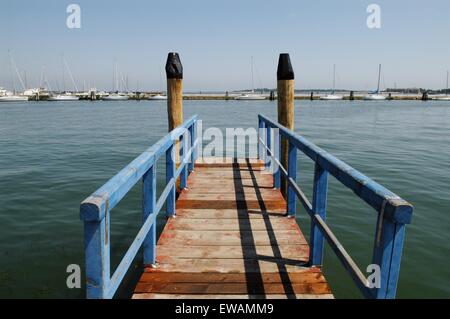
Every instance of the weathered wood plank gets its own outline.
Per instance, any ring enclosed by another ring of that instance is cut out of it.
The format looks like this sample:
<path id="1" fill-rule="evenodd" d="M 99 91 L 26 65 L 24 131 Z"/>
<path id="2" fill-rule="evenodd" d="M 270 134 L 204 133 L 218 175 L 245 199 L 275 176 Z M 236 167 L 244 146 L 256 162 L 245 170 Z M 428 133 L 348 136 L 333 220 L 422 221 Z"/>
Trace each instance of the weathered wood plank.
<path id="1" fill-rule="evenodd" d="M 190 195 L 213 194 L 224 194 L 233 193 L 241 195 L 247 195 L 252 196 L 259 195 L 263 196 L 264 195 L 270 195 L 277 194 L 278 190 L 274 189 L 271 187 L 255 187 L 248 185 L 249 186 L 244 186 L 237 188 L 233 185 L 225 184 L 218 188 L 213 188 L 207 185 L 201 186 L 194 186 L 182 192 Z"/>
<path id="2" fill-rule="evenodd" d="M 305 240 L 298 229 L 286 230 L 278 230 L 276 233 L 272 231 L 224 231 L 202 232 L 165 229 L 158 242 L 159 245 L 169 244 L 174 245 L 212 246 L 228 246 L 232 245 L 239 246 L 243 246 L 282 245 L 304 244 Z"/>
<path id="3" fill-rule="evenodd" d="M 244 201 L 248 200 L 253 201 L 257 200 L 263 202 L 262 205 L 268 201 L 283 201 L 283 198 L 280 192 L 276 191 L 270 191 L 259 193 L 238 193 L 240 192 L 232 193 L 203 193 L 195 192 L 185 191 L 181 193 L 178 199 L 179 202 L 184 200 L 201 201 L 201 200 L 208 201 Z"/>
<path id="4" fill-rule="evenodd" d="M 266 170 L 264 164 L 258 165 L 260 164 L 252 164 L 248 165 L 242 164 L 238 165 L 223 166 L 209 167 L 205 166 L 201 166 L 195 171 L 199 174 L 213 174 L 223 172 L 227 172 L 235 174 L 239 174 L 239 172 L 252 172 L 256 176 L 257 174 L 266 175 L 271 175 L 271 173 Z"/>
<path id="5" fill-rule="evenodd" d="M 206 208 L 211 209 L 248 209 L 252 210 L 254 209 L 277 210 L 286 210 L 286 204 L 284 200 L 274 200 L 263 202 L 263 203 L 258 200 L 218 200 L 181 200 L 177 202 L 177 207 L 181 209 L 202 209 Z"/>
<path id="6" fill-rule="evenodd" d="M 217 181 L 212 180 L 213 178 L 230 179 L 240 180 L 241 179 L 251 179 L 256 182 L 259 180 L 270 179 L 272 178 L 271 174 L 259 174 L 259 172 L 252 171 L 246 170 L 224 170 L 212 171 L 206 170 L 202 171 L 199 169 L 193 173 L 192 179 L 204 178 L 208 178 L 211 183 L 215 182 Z"/>
<path id="7" fill-rule="evenodd" d="M 260 278 L 250 277 L 245 274 L 239 273 L 230 273 L 226 274 L 220 273 L 207 273 L 203 274 L 199 273 L 167 273 L 144 272 L 141 278 L 141 283 L 212 283 L 238 283 L 257 282 L 261 281 L 266 284 L 282 283 L 288 281 L 292 283 L 308 283 L 310 284 L 318 282 L 325 283 L 326 281 L 320 269 L 316 268 L 307 268 L 297 273 L 290 273 L 285 276 L 282 276 L 278 273 L 262 273 Z"/>
<path id="8" fill-rule="evenodd" d="M 239 186 L 238 191 L 245 187 L 268 188 L 273 188 L 272 179 L 270 176 L 264 176 L 257 177 L 256 182 L 251 179 L 241 179 L 239 182 Z M 195 187 L 207 187 L 211 188 L 211 180 L 207 180 L 211 177 L 202 177 L 201 175 L 191 176 L 196 173 L 192 173 L 188 180 L 188 188 Z M 232 187 L 236 190 L 236 180 L 230 178 L 217 180 L 216 181 L 218 185 L 214 186 L 214 190 L 220 190 L 223 186 Z"/>
<path id="9" fill-rule="evenodd" d="M 244 230 L 248 231 L 251 230 L 278 230 L 295 229 L 299 228 L 294 219 L 272 217 L 268 216 L 264 219 L 252 219 L 249 221 L 245 221 L 237 219 L 235 214 L 233 219 L 224 219 L 200 218 L 196 219 L 182 218 L 178 218 L 174 220 L 169 224 L 167 229 L 189 230 L 196 231 L 219 231 L 221 230 L 226 231 L 233 230 L 231 231 Z"/>
<path id="10" fill-rule="evenodd" d="M 179 219 L 183 218 L 196 219 L 201 219 L 205 218 L 210 219 L 259 219 L 271 217 L 278 218 L 282 218 L 286 212 L 285 207 L 277 209 L 266 210 L 256 209 L 241 209 L 243 210 L 235 209 L 183 209 L 181 208 L 177 209 L 177 215 Z"/>
<path id="11" fill-rule="evenodd" d="M 269 259 L 274 257 L 296 260 L 296 259 L 305 261 L 308 260 L 309 255 L 309 245 L 305 244 L 270 246 L 258 246 L 247 248 L 240 246 L 184 246 L 162 245 L 158 245 L 158 252 L 159 256 L 169 256 L 177 258 L 217 259 L 235 259 L 239 258 L 244 259 L 250 259 L 265 258 Z"/>
<path id="12" fill-rule="evenodd" d="M 191 186 L 187 190 L 194 193 L 201 193 L 205 194 L 214 193 L 226 193 L 233 192 L 247 194 L 257 194 L 266 192 L 269 193 L 275 191 L 271 186 L 262 186 L 260 185 L 256 187 L 252 184 L 247 184 L 241 185 L 237 190 L 234 184 L 227 183 L 221 183 L 221 189 L 216 188 L 212 188 L 207 184 Z"/>
<path id="13" fill-rule="evenodd" d="M 198 167 L 206 167 L 210 168 L 221 167 L 235 167 L 239 164 L 239 167 L 248 167 L 249 164 L 255 167 L 260 167 L 264 166 L 264 162 L 258 159 L 254 158 L 246 158 L 248 159 L 238 158 L 239 159 L 228 157 L 206 157 L 197 159 L 195 166 Z"/>
<path id="14" fill-rule="evenodd" d="M 329 294 L 330 290 L 326 282 L 304 283 L 256 283 L 252 285 L 247 283 L 216 283 L 212 282 L 206 283 L 149 283 L 139 282 L 135 291 L 137 293 L 163 293 L 168 294 L 172 293 L 183 294 L 246 294 L 281 294 L 290 292 L 296 294 Z"/>
<path id="15" fill-rule="evenodd" d="M 307 258 L 303 260 L 298 259 L 294 260 L 286 259 L 273 259 L 268 258 L 265 260 L 262 258 L 258 260 L 249 259 L 245 260 L 241 258 L 233 259 L 219 259 L 221 258 L 211 259 L 183 258 L 174 258 L 166 256 L 157 256 L 158 267 L 148 271 L 159 272 L 177 272 L 200 273 L 209 273 L 213 272 L 220 273 L 248 273 L 258 274 L 269 272 L 274 273 L 302 272 L 302 267 L 306 267 Z"/>

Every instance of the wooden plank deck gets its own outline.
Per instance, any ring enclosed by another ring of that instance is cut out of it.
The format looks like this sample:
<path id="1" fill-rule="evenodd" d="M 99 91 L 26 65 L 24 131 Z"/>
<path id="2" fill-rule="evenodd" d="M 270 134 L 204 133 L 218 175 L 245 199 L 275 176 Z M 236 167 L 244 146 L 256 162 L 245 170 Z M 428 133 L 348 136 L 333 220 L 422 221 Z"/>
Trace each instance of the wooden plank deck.
<path id="1" fill-rule="evenodd" d="M 279 190 L 272 189 L 272 175 L 261 172 L 264 164 L 256 160 L 241 159 L 235 162 L 229 159 L 224 163 L 205 160 L 196 164 L 195 171 L 189 177 L 187 190 L 182 191 L 177 201 L 176 217 L 168 221 L 158 242 L 157 249 L 157 268 L 146 267 L 135 289 L 133 299 L 209 298 L 213 299 L 244 298 L 299 298 L 303 299 L 320 298 L 334 298 L 320 269 L 307 267 L 309 247 L 295 220 L 283 216 L 286 211 L 286 203 Z"/>

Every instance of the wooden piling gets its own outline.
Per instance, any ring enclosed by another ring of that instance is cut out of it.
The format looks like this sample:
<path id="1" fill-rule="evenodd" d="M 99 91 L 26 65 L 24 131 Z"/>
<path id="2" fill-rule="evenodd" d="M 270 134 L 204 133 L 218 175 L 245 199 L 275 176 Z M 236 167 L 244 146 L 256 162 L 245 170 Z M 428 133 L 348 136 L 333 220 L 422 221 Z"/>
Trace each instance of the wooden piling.
<path id="1" fill-rule="evenodd" d="M 269 99 L 270 101 L 274 101 L 275 99 L 275 92 L 272 90 L 271 89 Z"/>
<path id="2" fill-rule="evenodd" d="M 167 101 L 168 121 L 168 128 L 169 132 L 178 126 L 182 124 L 183 120 L 183 96 L 182 92 L 183 88 L 183 68 L 178 53 L 169 53 L 168 56 L 165 68 L 166 69 L 167 83 L 167 91 L 168 97 Z"/>
<path id="3" fill-rule="evenodd" d="M 350 101 L 354 101 L 355 97 L 354 96 L 354 91 L 350 91 L 349 101 L 350 99 Z"/>
<path id="4" fill-rule="evenodd" d="M 294 129 L 294 73 L 288 53 L 281 53 L 279 59 L 277 73 L 277 84 L 278 106 L 278 122 L 282 125 L 292 130 Z M 288 166 L 288 152 L 289 144 L 287 140 L 281 140 L 281 163 L 286 169 Z M 281 184 L 281 191 L 284 197 L 286 197 L 287 191 L 287 182 L 285 176 L 282 175 Z"/>
<path id="5" fill-rule="evenodd" d="M 168 56 L 165 68 L 166 69 L 167 83 L 167 101 L 168 123 L 168 131 L 170 132 L 183 123 L 183 69 L 180 58 L 178 53 L 174 53 L 170 52 Z M 176 142 L 174 146 L 175 160 L 175 167 L 178 168 L 180 161 L 180 143 Z M 178 179 L 176 185 L 177 192 L 180 192 L 180 179 Z"/>

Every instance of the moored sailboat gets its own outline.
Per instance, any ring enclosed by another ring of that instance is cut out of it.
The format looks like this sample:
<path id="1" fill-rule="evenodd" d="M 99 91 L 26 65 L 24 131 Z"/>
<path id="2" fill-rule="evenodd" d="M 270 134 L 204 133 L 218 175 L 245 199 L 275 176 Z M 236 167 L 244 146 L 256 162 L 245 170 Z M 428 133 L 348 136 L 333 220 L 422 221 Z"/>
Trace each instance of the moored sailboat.
<path id="1" fill-rule="evenodd" d="M 51 94 L 47 100 L 50 101 L 77 101 L 81 98 L 75 94 L 71 92 L 64 91 L 64 92 L 56 94 Z M 62 60 L 62 65 L 63 85 L 64 88 L 65 84 L 65 80 L 64 73 L 66 68 L 68 69 L 67 70 L 73 85 L 76 91 L 77 92 L 78 92 L 78 88 L 75 82 L 74 78 L 70 69 L 63 55 Z"/>
<path id="2" fill-rule="evenodd" d="M 320 100 L 342 100 L 343 98 L 343 96 L 335 94 L 336 75 L 336 66 L 334 63 L 333 70 L 333 88 L 331 94 L 328 94 L 320 97 Z"/>
<path id="3" fill-rule="evenodd" d="M 167 96 L 166 95 L 158 94 L 160 93 L 153 95 L 147 98 L 150 100 L 167 100 Z"/>
<path id="4" fill-rule="evenodd" d="M 235 100 L 264 100 L 267 98 L 261 94 L 255 93 L 254 86 L 254 76 L 253 65 L 254 67 L 253 59 L 253 55 L 251 58 L 251 74 L 252 88 L 251 92 L 245 92 L 235 98 Z"/>
<path id="5" fill-rule="evenodd" d="M 8 51 L 9 59 L 9 63 L 11 79 L 13 87 L 14 92 L 6 91 L 5 89 L 1 89 L 0 92 L 1 92 L 0 97 L 0 102 L 24 102 L 29 100 L 29 97 L 23 94 L 17 94 L 16 92 L 16 88 L 13 71 L 13 66 L 15 71 L 15 72 L 21 84 L 23 89 L 25 90 L 25 86 L 15 63 L 10 52 L 11 51 Z"/>
<path id="6" fill-rule="evenodd" d="M 64 92 L 64 93 L 53 95 L 52 95 L 46 100 L 51 101 L 78 101 L 80 98 L 74 94 L 69 92 Z"/>
<path id="7" fill-rule="evenodd" d="M 450 96 L 448 95 L 449 87 L 449 71 L 447 71 L 447 78 L 446 87 L 445 96 L 439 96 L 434 98 L 434 100 L 441 101 L 450 101 Z"/>
<path id="8" fill-rule="evenodd" d="M 160 68 L 160 70 L 159 88 L 159 92 L 156 94 L 149 97 L 148 96 L 148 100 L 167 100 L 167 96 L 162 93 L 162 72 Z"/>
<path id="9" fill-rule="evenodd" d="M 235 100 L 265 100 L 266 98 L 266 97 L 259 94 L 257 94 L 253 92 L 248 92 L 250 93 L 244 93 L 239 96 L 235 97 Z"/>
<path id="10" fill-rule="evenodd" d="M 102 99 L 106 101 L 122 101 L 129 100 L 129 96 L 122 93 L 116 92 L 103 97 Z"/>
<path id="11" fill-rule="evenodd" d="M 7 95 L 0 96 L 0 102 L 24 102 L 29 100 L 29 97 L 24 95 L 19 95 L 11 93 L 12 94 L 5 94 Z"/>
<path id="12" fill-rule="evenodd" d="M 119 77 L 118 79 L 119 74 L 118 70 L 117 61 L 114 62 L 113 79 L 113 93 L 111 93 L 106 96 L 102 97 L 102 100 L 107 101 L 122 101 L 129 100 L 129 96 L 124 93 L 120 92 L 119 91 Z"/>
<path id="13" fill-rule="evenodd" d="M 376 91 L 365 96 L 364 95 L 364 100 L 386 100 L 386 97 L 380 94 L 380 88 L 381 70 L 381 64 L 379 64 L 378 80 L 377 89 Z"/>

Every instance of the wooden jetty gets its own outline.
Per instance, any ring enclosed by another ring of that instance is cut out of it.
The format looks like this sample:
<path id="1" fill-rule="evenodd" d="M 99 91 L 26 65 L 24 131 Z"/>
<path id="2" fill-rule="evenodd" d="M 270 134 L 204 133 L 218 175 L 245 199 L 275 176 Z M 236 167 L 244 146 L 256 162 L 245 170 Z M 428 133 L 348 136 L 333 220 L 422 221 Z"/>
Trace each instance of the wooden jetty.
<path id="1" fill-rule="evenodd" d="M 279 189 L 273 189 L 273 176 L 265 171 L 265 165 L 263 161 L 244 159 L 235 161 L 219 158 L 217 164 L 210 160 L 196 164 L 196 169 L 188 178 L 188 188 L 182 191 L 176 203 L 176 217 L 168 221 L 159 239 L 157 248 L 156 267 L 147 266 L 137 285 L 133 298 L 143 299 L 158 298 L 170 299 L 177 298 L 331 298 L 332 294 L 320 268 L 308 267 L 309 247 L 295 219 L 286 217 L 286 203 Z"/>
<path id="2" fill-rule="evenodd" d="M 364 297 L 381 299 L 395 298 L 406 226 L 411 222 L 413 207 L 403 199 L 294 132 L 294 75 L 288 54 L 280 54 L 277 74 L 278 86 L 278 122 L 258 114 L 258 158 L 208 158 L 202 156 L 200 133 L 197 115 L 183 122 L 182 101 L 182 66 L 178 54 L 170 53 L 167 61 L 169 133 L 143 153 L 80 204 L 80 216 L 84 223 L 86 290 L 87 298 L 113 298 L 138 253 L 142 250 L 143 262 L 142 275 L 134 290 L 134 299 L 178 298 L 334 298 L 333 294 L 322 272 L 324 245 L 328 244 Z M 328 177 L 333 177 L 375 211 L 377 215 L 374 238 L 372 264 L 363 268 L 374 271 L 369 274 L 362 272 L 326 223 L 328 182 Z M 112 275 L 110 267 L 110 217 L 114 208 L 138 182 L 142 182 L 142 227 Z M 299 151 L 314 163 L 313 197 L 310 202 L 297 182 L 297 164 Z M 310 234 L 307 242 L 295 218 L 297 203 L 302 205 L 311 222 Z M 165 162 L 165 187 L 157 190 L 157 167 L 162 157 Z M 156 218 L 163 209 L 168 220 L 158 241 L 156 234 Z"/>

